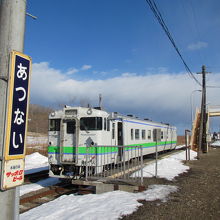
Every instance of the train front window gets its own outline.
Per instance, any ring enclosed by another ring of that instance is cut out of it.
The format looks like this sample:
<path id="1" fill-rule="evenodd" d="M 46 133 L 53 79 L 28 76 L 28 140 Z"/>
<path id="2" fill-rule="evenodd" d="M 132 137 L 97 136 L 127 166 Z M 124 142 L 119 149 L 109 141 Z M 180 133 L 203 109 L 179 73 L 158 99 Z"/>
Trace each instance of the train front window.
<path id="1" fill-rule="evenodd" d="M 91 130 L 102 130 L 102 117 L 84 117 L 80 119 L 80 130 L 86 130 L 84 131 Z"/>
<path id="2" fill-rule="evenodd" d="M 67 134 L 74 134 L 75 132 L 75 125 L 76 125 L 75 121 L 71 121 L 67 122 Z"/>
<path id="3" fill-rule="evenodd" d="M 49 131 L 60 131 L 60 119 L 50 119 L 49 122 Z"/>

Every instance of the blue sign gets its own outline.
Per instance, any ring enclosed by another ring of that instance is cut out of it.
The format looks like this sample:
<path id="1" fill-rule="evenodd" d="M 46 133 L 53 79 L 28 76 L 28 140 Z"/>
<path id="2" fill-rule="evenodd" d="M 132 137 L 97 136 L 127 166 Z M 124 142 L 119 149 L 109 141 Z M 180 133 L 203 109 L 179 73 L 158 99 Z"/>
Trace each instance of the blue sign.
<path id="1" fill-rule="evenodd" d="M 11 68 L 9 87 L 8 108 L 7 120 L 6 142 L 6 147 L 5 156 L 6 160 L 11 159 L 24 158 L 25 150 L 25 142 L 27 126 L 28 115 L 29 93 L 30 72 L 31 64 L 31 58 L 25 55 L 18 52 L 12 51 Z"/>

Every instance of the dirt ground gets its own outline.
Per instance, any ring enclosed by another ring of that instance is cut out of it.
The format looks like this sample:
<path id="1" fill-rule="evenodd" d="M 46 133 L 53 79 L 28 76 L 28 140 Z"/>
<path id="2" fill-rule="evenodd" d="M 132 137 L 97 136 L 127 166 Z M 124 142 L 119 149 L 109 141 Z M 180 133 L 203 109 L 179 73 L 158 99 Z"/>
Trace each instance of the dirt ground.
<path id="1" fill-rule="evenodd" d="M 208 220 L 206 219 L 219 220 L 220 218 L 220 147 L 216 148 L 210 148 L 208 154 L 202 154 L 200 160 L 190 161 L 186 163 L 191 168 L 188 173 L 183 174 L 172 181 L 168 181 L 164 179 L 146 178 L 145 183 L 146 185 L 155 184 L 166 184 L 178 186 L 180 188 L 177 192 L 170 194 L 169 198 L 167 202 L 156 201 L 152 202 L 148 202 L 144 201 L 142 206 L 134 213 L 131 215 L 123 217 L 123 220 L 145 220 L 154 219 L 167 220 L 173 219 L 177 220 L 181 219 L 194 220 Z"/>

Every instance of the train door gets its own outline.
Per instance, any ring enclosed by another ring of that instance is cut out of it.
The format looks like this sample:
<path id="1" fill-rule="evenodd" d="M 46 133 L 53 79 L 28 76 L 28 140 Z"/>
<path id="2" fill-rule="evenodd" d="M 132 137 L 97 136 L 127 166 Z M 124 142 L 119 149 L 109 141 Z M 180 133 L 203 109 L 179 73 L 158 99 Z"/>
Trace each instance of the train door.
<path id="1" fill-rule="evenodd" d="M 61 145 L 60 150 L 61 162 L 77 162 L 74 160 L 76 160 L 77 134 L 76 125 L 76 121 L 75 119 L 67 120 L 64 119 L 61 128 L 61 132 L 63 137 L 61 137 L 62 142 Z"/>
<path id="2" fill-rule="evenodd" d="M 117 125 L 117 136 L 118 144 L 119 146 L 123 146 L 123 129 L 122 122 L 118 122 Z M 122 160 L 123 154 L 123 147 L 119 147 L 118 151 L 119 155 L 119 159 Z"/>
<path id="3" fill-rule="evenodd" d="M 111 140 L 111 145 L 117 145 L 116 142 L 115 138 L 116 140 L 115 133 L 115 122 L 112 121 L 112 128 L 111 133 L 112 131 Z"/>

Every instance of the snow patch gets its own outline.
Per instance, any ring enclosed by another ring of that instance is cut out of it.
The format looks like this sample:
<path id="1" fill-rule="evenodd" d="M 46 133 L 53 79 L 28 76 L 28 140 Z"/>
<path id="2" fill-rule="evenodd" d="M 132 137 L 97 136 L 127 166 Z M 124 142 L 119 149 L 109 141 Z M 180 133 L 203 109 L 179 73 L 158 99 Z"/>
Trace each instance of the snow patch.
<path id="1" fill-rule="evenodd" d="M 128 215 L 136 211 L 138 207 L 143 205 L 137 201 L 140 200 L 144 200 L 148 201 L 159 200 L 165 201 L 170 193 L 177 191 L 178 188 L 176 186 L 164 185 L 151 185 L 148 190 L 140 193 L 132 193 L 120 191 L 116 191 L 95 195 L 93 194 L 81 196 L 71 195 L 66 195 L 62 196 L 57 199 L 33 209 L 20 215 L 20 220 L 48 220 L 52 219 L 67 220 L 108 220 L 116 220 L 124 215 Z"/>
<path id="2" fill-rule="evenodd" d="M 37 152 L 34 153 L 29 155 L 26 155 L 25 160 L 25 174 L 29 174 L 37 172 L 44 170 L 48 170 L 49 169 L 48 158 L 44 156 Z"/>
<path id="3" fill-rule="evenodd" d="M 174 178 L 180 174 L 188 171 L 189 169 L 189 167 L 183 164 L 182 160 L 185 160 L 185 151 L 183 151 L 160 160 L 158 160 L 158 163 L 157 176 L 161 178 L 165 178 L 169 180 L 173 180 Z M 143 176 L 146 177 L 151 177 L 155 176 L 155 162 L 152 163 L 148 165 L 143 168 Z M 194 151 L 190 150 L 190 158 L 191 160 L 195 160 L 197 153 Z M 142 175 L 141 174 L 140 170 L 131 175 L 131 177 L 139 177 Z"/>
<path id="4" fill-rule="evenodd" d="M 214 147 L 216 146 L 220 146 L 220 140 L 214 142 L 210 145 Z"/>
<path id="5" fill-rule="evenodd" d="M 42 189 L 42 188 L 57 184 L 58 183 L 60 182 L 59 178 L 55 178 L 51 177 L 46 179 L 45 179 L 32 184 L 28 184 L 20 186 L 20 196 L 21 196 L 28 193 Z"/>

